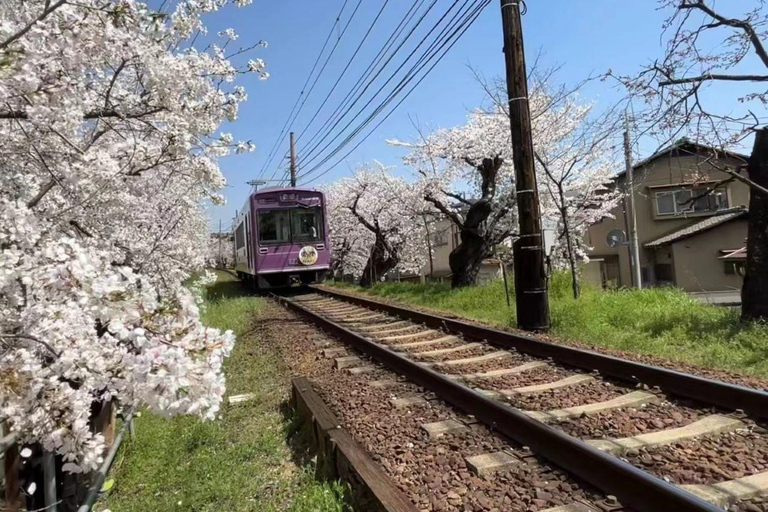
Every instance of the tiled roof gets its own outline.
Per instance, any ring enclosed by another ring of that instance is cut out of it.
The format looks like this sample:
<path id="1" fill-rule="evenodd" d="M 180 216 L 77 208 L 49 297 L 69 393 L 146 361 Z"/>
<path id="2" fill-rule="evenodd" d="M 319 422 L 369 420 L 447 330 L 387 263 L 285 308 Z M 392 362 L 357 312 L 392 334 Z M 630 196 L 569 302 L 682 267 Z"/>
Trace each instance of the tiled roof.
<path id="1" fill-rule="evenodd" d="M 697 234 L 727 222 L 747 215 L 747 210 L 742 207 L 737 209 L 729 210 L 693 223 L 689 225 L 644 244 L 645 247 L 649 248 L 662 246 Z"/>
<path id="2" fill-rule="evenodd" d="M 746 163 L 749 157 L 739 153 L 721 150 L 707 145 L 697 143 L 686 138 L 682 138 L 675 141 L 668 146 L 659 149 L 655 153 L 633 165 L 633 169 L 638 169 L 656 159 L 668 154 L 681 151 L 685 154 L 695 154 L 698 152 L 715 152 L 724 156 L 729 156 L 737 159 L 742 160 Z M 619 178 L 626 174 L 626 170 L 623 170 L 614 177 Z"/>

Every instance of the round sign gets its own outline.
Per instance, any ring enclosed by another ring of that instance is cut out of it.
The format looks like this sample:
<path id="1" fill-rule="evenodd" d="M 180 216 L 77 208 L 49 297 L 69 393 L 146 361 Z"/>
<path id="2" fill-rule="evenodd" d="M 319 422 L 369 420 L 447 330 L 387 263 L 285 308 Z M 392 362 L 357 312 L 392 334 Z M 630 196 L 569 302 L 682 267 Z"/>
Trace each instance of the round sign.
<path id="1" fill-rule="evenodd" d="M 315 247 L 311 246 L 305 246 L 300 250 L 299 255 L 299 259 L 300 263 L 307 266 L 315 264 L 318 258 L 318 253 Z"/>

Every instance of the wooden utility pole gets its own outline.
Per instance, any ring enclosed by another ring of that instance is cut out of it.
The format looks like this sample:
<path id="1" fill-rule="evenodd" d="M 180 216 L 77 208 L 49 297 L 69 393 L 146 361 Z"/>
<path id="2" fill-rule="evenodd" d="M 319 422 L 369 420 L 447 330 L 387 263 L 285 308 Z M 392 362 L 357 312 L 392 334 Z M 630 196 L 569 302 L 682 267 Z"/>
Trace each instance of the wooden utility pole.
<path id="1" fill-rule="evenodd" d="M 295 151 L 294 132 L 290 132 L 290 183 L 291 187 L 296 187 L 296 156 Z"/>
<path id="2" fill-rule="evenodd" d="M 548 331 L 550 324 L 548 290 L 543 239 L 541 227 L 539 199 L 536 179 L 530 115 L 520 7 L 520 0 L 500 0 L 504 41 L 504 48 L 511 129 L 511 133 L 519 225 L 519 237 L 513 245 L 517 322 L 519 328 L 528 331 Z"/>
<path id="3" fill-rule="evenodd" d="M 629 204 L 629 245 L 632 275 L 633 281 L 636 288 L 642 289 L 642 279 L 640 263 L 636 213 L 635 204 L 634 190 L 633 167 L 631 149 L 629 120 L 625 114 L 624 147 L 627 185 Z"/>

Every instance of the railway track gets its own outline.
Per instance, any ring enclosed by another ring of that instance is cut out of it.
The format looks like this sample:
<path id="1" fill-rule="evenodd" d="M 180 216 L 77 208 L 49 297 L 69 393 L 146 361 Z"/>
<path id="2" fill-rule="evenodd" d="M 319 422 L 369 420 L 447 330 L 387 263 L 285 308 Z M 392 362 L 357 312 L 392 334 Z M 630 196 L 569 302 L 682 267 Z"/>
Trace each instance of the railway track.
<path id="1" fill-rule="evenodd" d="M 363 354 L 430 391 L 438 397 L 616 499 L 593 504 L 577 503 L 556 510 L 716 511 L 723 510 L 767 511 L 768 503 L 768 436 L 760 424 L 768 414 L 768 393 L 537 340 L 343 294 L 318 289 L 293 297 L 277 297 L 281 302 Z M 510 462 L 509 455 L 487 454 L 477 462 L 502 471 Z M 353 366 L 360 373 L 368 371 L 366 364 L 356 356 L 345 356 L 336 361 L 340 366 Z M 457 425 L 444 422 L 432 427 L 448 431 Z M 390 382 L 374 382 L 386 387 Z"/>

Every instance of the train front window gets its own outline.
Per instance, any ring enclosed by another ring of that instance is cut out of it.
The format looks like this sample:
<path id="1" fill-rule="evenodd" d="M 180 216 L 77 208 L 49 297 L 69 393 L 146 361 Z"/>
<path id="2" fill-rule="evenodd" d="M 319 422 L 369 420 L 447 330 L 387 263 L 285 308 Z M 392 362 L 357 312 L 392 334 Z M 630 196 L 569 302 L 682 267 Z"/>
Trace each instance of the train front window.
<path id="1" fill-rule="evenodd" d="M 320 208 L 313 208 L 292 209 L 291 212 L 293 242 L 298 243 L 317 242 L 322 240 L 323 236 L 323 229 L 322 214 Z"/>
<path id="2" fill-rule="evenodd" d="M 291 239 L 290 214 L 288 210 L 272 210 L 270 211 L 263 211 L 259 213 L 258 221 L 259 241 L 262 244 L 277 243 L 289 243 Z"/>

